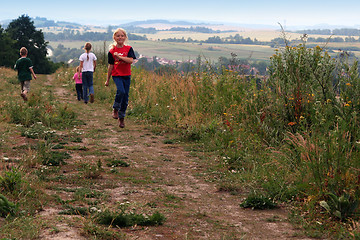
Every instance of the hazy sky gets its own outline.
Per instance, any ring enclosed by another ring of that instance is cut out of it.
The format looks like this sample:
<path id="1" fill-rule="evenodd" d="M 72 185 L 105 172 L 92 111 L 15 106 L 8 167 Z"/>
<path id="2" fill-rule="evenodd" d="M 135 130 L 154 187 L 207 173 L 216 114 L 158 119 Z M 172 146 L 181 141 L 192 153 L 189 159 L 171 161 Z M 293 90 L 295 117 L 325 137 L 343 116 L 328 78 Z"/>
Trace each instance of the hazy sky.
<path id="1" fill-rule="evenodd" d="M 360 0 L 347 0 L 343 1 L 335 0 L 320 1 L 316 0 L 303 0 L 299 1 L 279 0 L 188 0 L 134 0 L 130 1 L 78 0 L 61 0 L 57 1 L 51 0 L 18 0 L 14 1 L 4 0 L 0 0 L 0 20 L 11 19 L 15 19 L 21 15 L 25 14 L 31 17 L 45 17 L 50 20 L 76 22 L 83 24 L 104 25 L 115 25 L 131 21 L 147 20 L 152 19 L 181 20 L 208 22 L 223 22 L 239 24 L 260 24 L 275 25 L 279 22 L 288 26 L 325 24 L 338 25 L 343 25 L 351 27 L 360 25 Z"/>

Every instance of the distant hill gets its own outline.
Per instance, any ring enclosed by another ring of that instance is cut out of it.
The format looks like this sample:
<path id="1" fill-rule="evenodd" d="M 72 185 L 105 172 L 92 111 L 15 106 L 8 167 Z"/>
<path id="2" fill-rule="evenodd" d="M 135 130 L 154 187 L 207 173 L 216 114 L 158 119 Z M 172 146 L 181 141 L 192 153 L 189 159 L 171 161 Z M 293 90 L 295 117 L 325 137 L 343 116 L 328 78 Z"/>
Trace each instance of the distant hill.
<path id="1" fill-rule="evenodd" d="M 48 20 L 47 18 L 39 17 L 34 17 L 36 18 L 31 18 L 32 21 L 34 21 L 34 25 L 36 28 L 53 27 L 63 27 L 75 29 L 82 27 L 82 25 L 77 23 L 61 21 Z M 6 28 L 7 26 L 13 19 L 8 19 L 4 20 L 0 20 L 0 25 L 3 27 L 1 28 Z"/>
<path id="2" fill-rule="evenodd" d="M 259 29 L 276 30 L 280 30 L 280 26 L 277 24 L 271 25 L 261 24 L 243 23 L 207 22 L 208 23 L 203 22 L 187 21 L 183 20 L 173 21 L 162 19 L 148 19 L 150 20 L 136 21 L 131 21 L 117 25 L 124 28 L 153 28 L 157 30 L 163 30 L 170 29 L 176 27 L 193 27 L 200 26 L 210 28 L 214 30 L 238 30 L 253 29 L 257 30 Z M 59 27 L 71 29 L 77 29 L 91 27 L 101 28 L 105 29 L 109 26 L 113 26 L 113 24 L 99 26 L 85 25 L 73 22 L 50 20 L 44 17 L 34 17 L 36 18 L 31 18 L 34 22 L 35 27 L 39 28 L 54 27 Z M 320 24 L 322 25 L 304 26 L 289 26 L 283 25 L 285 30 L 296 31 L 310 29 L 327 29 L 334 30 L 332 29 L 351 28 L 359 28 L 360 25 L 355 25 L 351 27 L 347 26 Z M 13 20 L 11 19 L 4 20 L 0 20 L 0 24 L 2 28 L 6 28 L 8 24 Z"/>
<path id="3" fill-rule="evenodd" d="M 125 26 L 135 26 L 144 25 L 161 24 L 178 25 L 190 26 L 197 25 L 209 25 L 211 24 L 202 23 L 198 23 L 186 21 L 173 21 L 158 19 L 154 19 L 154 20 L 136 21 L 131 22 L 123 24 L 120 25 Z"/>

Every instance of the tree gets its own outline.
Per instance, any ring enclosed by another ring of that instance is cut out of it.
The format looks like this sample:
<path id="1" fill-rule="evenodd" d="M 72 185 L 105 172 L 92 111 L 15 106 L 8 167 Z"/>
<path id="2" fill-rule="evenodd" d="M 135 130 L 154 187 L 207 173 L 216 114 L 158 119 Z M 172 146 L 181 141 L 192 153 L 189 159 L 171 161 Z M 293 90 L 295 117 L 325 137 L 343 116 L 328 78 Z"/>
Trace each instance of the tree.
<path id="1" fill-rule="evenodd" d="M 46 74 L 54 72 L 55 70 L 54 64 L 48 60 L 47 56 L 47 46 L 48 42 L 45 42 L 43 33 L 41 30 L 37 31 L 32 20 L 31 20 L 29 16 L 23 15 L 17 19 L 13 20 L 8 26 L 6 30 L 10 37 L 12 39 L 16 41 L 14 45 L 13 45 L 16 50 L 18 50 L 22 47 L 26 47 L 29 53 L 28 55 L 31 59 L 33 63 L 35 73 L 41 73 Z M 16 60 L 14 58 L 14 63 Z"/>
<path id="2" fill-rule="evenodd" d="M 18 50 L 14 49 L 13 46 L 15 42 L 15 41 L 11 39 L 7 33 L 6 34 L 4 30 L 0 25 L 0 66 L 11 67 L 13 66 L 18 56 Z"/>

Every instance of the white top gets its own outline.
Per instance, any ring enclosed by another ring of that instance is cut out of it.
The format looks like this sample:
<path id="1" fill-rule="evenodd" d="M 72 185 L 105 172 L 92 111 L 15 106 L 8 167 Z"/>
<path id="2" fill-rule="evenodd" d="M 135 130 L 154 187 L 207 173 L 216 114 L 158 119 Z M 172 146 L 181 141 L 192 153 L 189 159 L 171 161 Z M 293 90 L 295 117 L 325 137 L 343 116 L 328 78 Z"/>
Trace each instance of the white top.
<path id="1" fill-rule="evenodd" d="M 97 59 L 94 53 L 90 52 L 91 53 L 84 53 L 80 55 L 79 60 L 84 63 L 83 64 L 82 72 L 86 72 L 89 71 L 93 72 L 94 70 L 94 61 L 98 60 Z M 87 56 L 89 56 L 89 60 L 87 60 Z"/>

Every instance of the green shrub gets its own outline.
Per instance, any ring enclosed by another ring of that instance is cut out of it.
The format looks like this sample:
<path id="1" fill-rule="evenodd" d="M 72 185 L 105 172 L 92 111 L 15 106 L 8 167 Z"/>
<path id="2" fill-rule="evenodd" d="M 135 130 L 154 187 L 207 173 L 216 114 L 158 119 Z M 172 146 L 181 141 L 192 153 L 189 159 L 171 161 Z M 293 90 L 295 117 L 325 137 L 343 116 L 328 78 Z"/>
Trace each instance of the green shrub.
<path id="1" fill-rule="evenodd" d="M 120 227 L 127 227 L 136 225 L 145 226 L 155 226 L 164 224 L 165 218 L 161 213 L 157 212 L 153 214 L 150 216 L 145 216 L 142 214 L 129 213 L 121 212 L 122 213 L 111 212 L 108 210 L 105 211 L 100 213 L 96 216 L 96 219 L 97 223 L 105 225 Z"/>
<path id="2" fill-rule="evenodd" d="M 322 201 L 321 200 L 320 205 L 324 208 L 332 215 L 336 217 L 342 221 L 344 221 L 351 217 L 355 216 L 357 209 L 359 205 L 359 200 L 350 196 L 349 194 L 345 193 L 343 194 L 339 197 L 333 193 L 328 193 L 328 200 L 326 201 Z"/>
<path id="3" fill-rule="evenodd" d="M 262 210 L 267 209 L 272 209 L 277 207 L 276 203 L 275 203 L 268 197 L 261 195 L 250 194 L 245 200 L 244 202 L 239 205 L 244 208 L 249 208 Z"/>
<path id="4" fill-rule="evenodd" d="M 38 139 L 50 139 L 54 137 L 56 132 L 55 130 L 52 130 L 48 127 L 44 126 L 41 122 L 38 122 L 33 124 L 27 128 L 23 128 L 21 135 L 27 137 L 27 138 Z"/>
<path id="5" fill-rule="evenodd" d="M 89 209 L 86 207 L 75 207 L 70 205 L 66 205 L 65 207 L 64 205 L 65 210 L 59 212 L 60 215 L 78 215 L 85 216 L 89 214 Z"/>
<path id="6" fill-rule="evenodd" d="M 51 166 L 58 166 L 63 165 L 66 163 L 65 160 L 71 158 L 71 156 L 70 154 L 66 152 L 48 151 L 41 155 L 42 164 L 44 165 Z"/>
<path id="7" fill-rule="evenodd" d="M 126 236 L 123 234 L 116 232 L 112 229 L 107 228 L 109 227 L 104 227 L 91 223 L 85 223 L 84 229 L 84 233 L 85 235 L 94 237 L 94 239 L 110 240 L 119 239 L 126 239 Z"/>
<path id="8" fill-rule="evenodd" d="M 130 165 L 130 164 L 122 160 L 110 159 L 106 160 L 109 162 L 106 165 L 109 167 L 129 167 Z"/>
<path id="9" fill-rule="evenodd" d="M 17 205 L 9 201 L 8 200 L 6 197 L 1 194 L 0 195 L 0 215 L 1 217 L 5 217 L 9 215 L 15 215 L 15 214 L 17 210 Z"/>
<path id="10" fill-rule="evenodd" d="M 9 171 L 4 171 L 2 176 L 0 176 L 0 188 L 4 190 L 5 191 L 12 192 L 20 190 L 22 181 L 22 174 L 17 168 L 13 168 Z"/>

